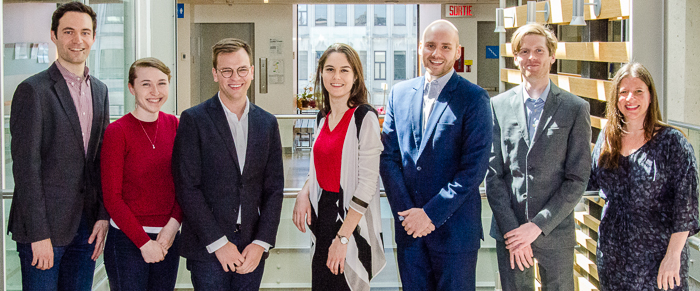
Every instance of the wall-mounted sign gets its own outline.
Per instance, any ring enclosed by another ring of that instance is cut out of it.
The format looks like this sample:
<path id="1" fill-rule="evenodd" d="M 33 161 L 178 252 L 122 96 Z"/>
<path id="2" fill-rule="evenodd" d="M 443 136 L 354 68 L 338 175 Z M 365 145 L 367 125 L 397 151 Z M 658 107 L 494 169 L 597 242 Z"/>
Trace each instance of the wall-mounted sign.
<path id="1" fill-rule="evenodd" d="M 445 4 L 445 16 L 448 17 L 472 17 L 474 16 L 472 12 L 472 7 L 473 6 L 469 5 L 449 4 Z"/>
<path id="2" fill-rule="evenodd" d="M 177 18 L 184 18 L 184 3 L 177 3 Z"/>
<path id="3" fill-rule="evenodd" d="M 498 59 L 499 57 L 499 46 L 486 46 L 486 59 Z"/>
<path id="4" fill-rule="evenodd" d="M 461 53 L 460 58 L 456 60 L 454 64 L 454 68 L 456 72 L 464 72 L 464 57 L 465 59 L 464 52 L 464 47 L 461 47 Z"/>

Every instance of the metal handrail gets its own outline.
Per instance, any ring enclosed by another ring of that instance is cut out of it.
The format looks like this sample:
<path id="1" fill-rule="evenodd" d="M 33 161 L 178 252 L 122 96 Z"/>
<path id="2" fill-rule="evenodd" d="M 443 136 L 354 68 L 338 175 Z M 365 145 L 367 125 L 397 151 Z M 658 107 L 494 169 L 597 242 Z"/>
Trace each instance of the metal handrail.
<path id="1" fill-rule="evenodd" d="M 284 188 L 283 193 L 284 198 L 295 198 L 298 192 L 301 191 L 301 188 Z M 2 191 L 3 197 L 3 199 L 12 199 L 14 193 L 13 189 L 5 189 Z M 380 189 L 380 196 L 382 197 L 386 197 L 386 193 L 385 193 L 384 189 Z M 482 195 L 485 194 L 485 189 L 484 187 L 480 187 L 480 192 Z"/>
<path id="2" fill-rule="evenodd" d="M 698 131 L 700 131 L 700 126 L 686 123 L 678 121 L 670 120 L 668 120 L 668 124 L 678 127 L 686 128 L 691 129 Z"/>

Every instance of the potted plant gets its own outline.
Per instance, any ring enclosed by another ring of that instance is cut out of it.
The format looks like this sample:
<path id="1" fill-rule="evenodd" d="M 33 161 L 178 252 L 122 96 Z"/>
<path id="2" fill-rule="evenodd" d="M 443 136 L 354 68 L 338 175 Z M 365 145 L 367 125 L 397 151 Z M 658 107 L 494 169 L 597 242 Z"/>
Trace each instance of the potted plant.
<path id="1" fill-rule="evenodd" d="M 297 96 L 297 107 L 300 109 L 311 107 L 315 107 L 315 100 L 313 96 L 313 89 L 310 85 L 309 87 L 305 87 L 303 92 L 299 94 L 295 95 Z M 313 101 L 313 105 L 311 104 Z"/>

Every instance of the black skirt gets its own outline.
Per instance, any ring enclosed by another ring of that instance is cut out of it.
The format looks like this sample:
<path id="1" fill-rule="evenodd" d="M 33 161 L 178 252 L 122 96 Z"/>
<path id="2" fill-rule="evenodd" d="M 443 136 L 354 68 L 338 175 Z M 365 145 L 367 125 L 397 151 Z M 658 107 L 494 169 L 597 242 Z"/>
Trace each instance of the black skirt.
<path id="1" fill-rule="evenodd" d="M 343 202 L 343 190 L 341 188 L 339 193 L 322 190 L 318 206 L 318 215 L 312 215 L 312 223 L 310 228 L 316 239 L 315 253 L 312 259 L 312 290 L 350 290 L 346 280 L 344 274 L 334 275 L 326 265 L 329 249 L 345 218 L 345 212 Z"/>

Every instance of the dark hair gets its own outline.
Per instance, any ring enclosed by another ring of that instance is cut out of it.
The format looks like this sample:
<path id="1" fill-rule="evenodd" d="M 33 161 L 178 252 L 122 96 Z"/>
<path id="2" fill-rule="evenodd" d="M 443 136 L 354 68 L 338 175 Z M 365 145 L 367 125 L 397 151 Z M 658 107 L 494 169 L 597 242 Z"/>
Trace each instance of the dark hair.
<path id="1" fill-rule="evenodd" d="M 55 37 L 57 37 L 57 32 L 59 24 L 59 20 L 63 17 L 65 13 L 70 12 L 75 12 L 84 13 L 88 14 L 91 18 L 93 26 L 93 38 L 95 38 L 96 26 L 97 26 L 96 19 L 96 14 L 92 8 L 80 2 L 75 1 L 73 2 L 69 2 L 64 4 L 60 4 L 54 12 L 52 17 L 51 30 L 54 34 Z"/>
<path id="2" fill-rule="evenodd" d="M 217 59 L 219 54 L 226 53 L 231 53 L 236 52 L 241 49 L 245 50 L 252 63 L 252 51 L 250 46 L 245 42 L 239 39 L 233 38 L 225 38 L 216 43 L 212 48 L 212 56 L 213 68 L 217 69 L 218 61 Z"/>
<path id="3" fill-rule="evenodd" d="M 364 104 L 368 104 L 367 99 L 368 91 L 364 82 L 363 68 L 358 54 L 353 48 L 346 44 L 340 43 L 335 43 L 330 46 L 322 55 L 319 60 L 315 76 L 314 95 L 317 99 L 318 103 L 322 105 L 321 109 L 326 115 L 331 111 L 329 94 L 323 84 L 321 77 L 326 60 L 331 53 L 341 53 L 345 55 L 352 69 L 355 79 L 346 105 L 351 108 Z"/>
<path id="4" fill-rule="evenodd" d="M 620 85 L 622 80 L 628 77 L 638 78 L 647 85 L 650 96 L 650 102 L 643 124 L 645 140 L 649 141 L 658 129 L 669 126 L 662 122 L 662 117 L 659 105 L 657 92 L 650 72 L 642 65 L 638 63 L 632 62 L 623 66 L 618 70 L 613 79 L 610 91 L 607 97 L 606 112 L 607 124 L 604 129 L 605 135 L 604 144 L 600 154 L 599 163 L 602 167 L 609 169 L 615 169 L 619 166 L 619 162 L 622 147 L 621 143 L 622 137 L 626 132 L 624 128 L 625 123 L 624 116 L 618 108 L 618 104 Z"/>
<path id="5" fill-rule="evenodd" d="M 151 57 L 147 58 L 143 58 L 136 61 L 131 65 L 129 70 L 128 77 L 128 83 L 132 85 L 137 76 L 136 75 L 136 68 L 146 68 L 150 67 L 155 68 L 167 75 L 169 82 L 171 78 L 171 72 L 169 68 L 163 62 L 158 59 Z"/>

